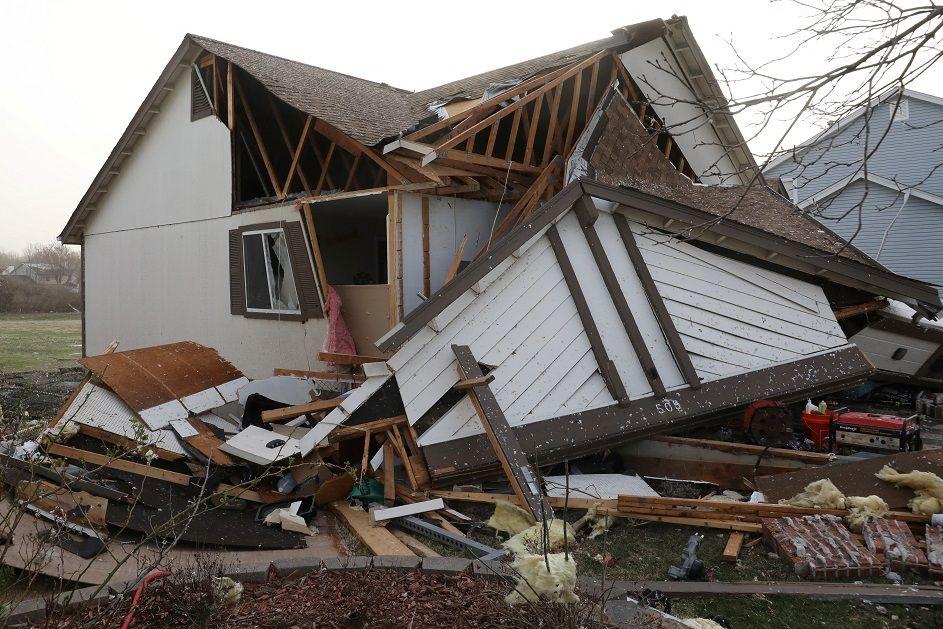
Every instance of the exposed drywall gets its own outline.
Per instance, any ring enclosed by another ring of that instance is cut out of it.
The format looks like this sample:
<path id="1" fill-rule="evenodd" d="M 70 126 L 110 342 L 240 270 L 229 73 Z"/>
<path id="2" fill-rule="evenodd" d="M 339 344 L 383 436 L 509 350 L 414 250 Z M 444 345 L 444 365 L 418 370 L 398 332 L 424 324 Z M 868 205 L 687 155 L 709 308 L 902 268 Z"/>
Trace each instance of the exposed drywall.
<path id="1" fill-rule="evenodd" d="M 243 225 L 301 218 L 291 205 L 231 215 L 230 147 L 228 131 L 214 116 L 190 122 L 189 75 L 185 73 L 122 169 L 86 226 L 85 251 L 86 353 L 99 354 L 116 338 L 123 350 L 190 339 L 214 348 L 251 377 L 271 376 L 273 367 L 308 369 L 317 367 L 316 354 L 322 347 L 327 320 L 316 318 L 305 323 L 247 318 L 230 315 L 229 288 L 228 231 Z"/>
<path id="2" fill-rule="evenodd" d="M 488 239 L 494 222 L 496 203 L 458 198 L 429 196 L 429 236 L 430 288 L 433 293 L 441 287 L 464 235 L 469 236 L 461 259 L 471 261 L 478 250 Z M 423 292 L 423 234 L 422 195 L 415 193 L 403 193 L 403 290 L 404 310 L 406 314 L 422 302 L 417 293 Z"/>

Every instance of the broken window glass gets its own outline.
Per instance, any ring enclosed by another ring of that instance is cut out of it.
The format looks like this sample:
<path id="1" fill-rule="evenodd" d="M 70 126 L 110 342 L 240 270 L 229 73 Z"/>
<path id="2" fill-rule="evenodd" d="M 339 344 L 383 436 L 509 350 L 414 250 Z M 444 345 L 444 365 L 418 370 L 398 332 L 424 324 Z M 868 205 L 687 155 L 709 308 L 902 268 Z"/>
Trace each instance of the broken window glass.
<path id="1" fill-rule="evenodd" d="M 243 234 L 244 270 L 246 289 L 246 307 L 249 312 L 273 312 L 291 314 L 300 314 L 300 307 L 291 266 L 287 241 L 282 229 L 247 232 Z"/>

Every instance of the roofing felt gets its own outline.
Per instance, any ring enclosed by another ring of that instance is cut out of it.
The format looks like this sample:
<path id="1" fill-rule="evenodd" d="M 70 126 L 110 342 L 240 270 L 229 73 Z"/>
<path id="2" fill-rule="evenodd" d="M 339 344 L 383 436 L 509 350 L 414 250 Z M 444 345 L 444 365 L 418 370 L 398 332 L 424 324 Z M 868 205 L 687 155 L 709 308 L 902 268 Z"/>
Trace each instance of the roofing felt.
<path id="1" fill-rule="evenodd" d="M 869 257 L 823 226 L 813 218 L 767 187 L 758 184 L 730 186 L 696 184 L 678 172 L 659 150 L 652 135 L 642 125 L 623 97 L 613 90 L 596 129 L 590 131 L 596 140 L 587 146 L 585 157 L 593 169 L 592 178 L 605 184 L 633 189 L 709 213 L 721 219 L 740 223 L 795 242 L 802 243 L 820 251 L 874 267 L 883 268 Z"/>

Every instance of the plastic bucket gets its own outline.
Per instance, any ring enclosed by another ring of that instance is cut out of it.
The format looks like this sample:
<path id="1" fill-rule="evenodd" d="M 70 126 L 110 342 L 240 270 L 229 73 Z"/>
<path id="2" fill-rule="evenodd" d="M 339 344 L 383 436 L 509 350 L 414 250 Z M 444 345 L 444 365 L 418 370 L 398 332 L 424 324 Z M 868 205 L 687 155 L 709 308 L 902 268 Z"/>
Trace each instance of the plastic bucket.
<path id="1" fill-rule="evenodd" d="M 816 412 L 803 412 L 802 416 L 802 420 L 806 436 L 813 442 L 816 447 L 827 447 L 831 422 L 831 412 L 823 414 Z"/>

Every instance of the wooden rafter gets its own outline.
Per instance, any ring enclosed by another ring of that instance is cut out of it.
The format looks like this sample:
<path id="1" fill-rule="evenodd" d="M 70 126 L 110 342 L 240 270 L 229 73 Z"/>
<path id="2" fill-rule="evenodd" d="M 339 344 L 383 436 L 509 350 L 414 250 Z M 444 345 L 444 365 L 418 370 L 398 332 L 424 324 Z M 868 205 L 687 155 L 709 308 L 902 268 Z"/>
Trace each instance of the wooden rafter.
<path id="1" fill-rule="evenodd" d="M 269 94 L 268 99 L 276 125 L 279 129 L 286 151 L 293 154 L 290 138 L 286 128 L 280 111 L 273 97 Z M 303 168 L 299 163 L 298 170 L 298 174 L 307 194 L 312 194 L 312 187 L 304 172 Z M 302 139 L 307 139 L 307 134 L 303 134 Z"/>
<path id="2" fill-rule="evenodd" d="M 402 173 L 384 159 L 378 155 L 371 149 L 357 142 L 322 119 L 318 119 L 315 124 L 314 130 L 345 150 L 356 156 L 362 153 L 384 170 L 397 181 L 402 184 L 412 183 Z"/>
<path id="3" fill-rule="evenodd" d="M 288 173 L 280 194 L 280 198 L 284 198 L 289 190 L 292 180 L 297 169 L 300 157 L 305 144 L 305 139 L 307 136 L 314 118 L 309 114 L 306 118 L 301 134 L 296 146 Z"/>
<path id="4" fill-rule="evenodd" d="M 246 97 L 240 81 L 237 77 L 233 76 L 233 84 L 242 106 L 243 112 L 247 120 L 261 156 L 268 175 L 271 181 L 274 192 L 281 189 L 273 167 L 254 116 Z M 232 66 L 230 66 L 230 72 L 232 72 Z"/>

